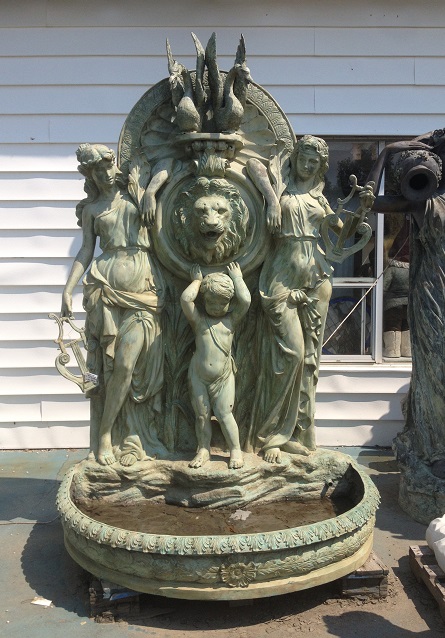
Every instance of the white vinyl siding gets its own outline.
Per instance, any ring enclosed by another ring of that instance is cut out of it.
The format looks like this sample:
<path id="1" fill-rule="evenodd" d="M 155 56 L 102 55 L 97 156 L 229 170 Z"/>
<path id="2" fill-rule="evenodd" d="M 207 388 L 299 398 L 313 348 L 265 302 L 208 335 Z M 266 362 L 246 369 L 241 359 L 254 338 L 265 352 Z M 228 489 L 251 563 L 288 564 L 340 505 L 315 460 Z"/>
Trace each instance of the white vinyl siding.
<path id="1" fill-rule="evenodd" d="M 441 0 L 433 0 L 424 5 L 412 0 L 378 2 L 274 0 L 207 2 L 203 0 L 186 0 L 163 3 L 146 0 L 79 0 L 70 3 L 57 0 L 4 0 L 0 5 L 0 334 L 0 448 L 88 446 L 88 404 L 77 387 L 59 376 L 55 369 L 57 328 L 46 314 L 59 311 L 62 289 L 81 239 L 73 208 L 83 196 L 83 180 L 76 170 L 75 148 L 82 142 L 101 142 L 116 149 L 120 130 L 130 109 L 149 87 L 168 75 L 164 39 L 169 38 L 175 58 L 194 68 L 192 29 L 204 44 L 215 29 L 221 69 L 232 65 L 240 33 L 244 34 L 252 77 L 270 92 L 286 112 L 297 134 L 310 133 L 323 136 L 413 136 L 445 125 L 445 6 Z M 400 400 L 408 386 L 409 367 L 362 365 L 348 368 L 324 365 L 320 377 L 317 406 L 318 441 L 323 445 L 371 444 L 387 445 L 402 426 Z M 77 322 L 83 323 L 80 286 L 75 295 L 74 306 Z"/>

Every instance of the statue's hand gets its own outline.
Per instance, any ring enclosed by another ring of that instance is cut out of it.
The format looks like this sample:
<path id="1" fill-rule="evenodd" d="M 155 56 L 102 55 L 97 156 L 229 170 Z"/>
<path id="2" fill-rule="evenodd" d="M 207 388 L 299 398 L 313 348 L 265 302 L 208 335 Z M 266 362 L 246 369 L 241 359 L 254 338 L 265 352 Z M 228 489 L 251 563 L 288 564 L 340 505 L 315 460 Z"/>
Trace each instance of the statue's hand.
<path id="1" fill-rule="evenodd" d="M 148 226 L 152 226 L 154 222 L 155 218 L 156 206 L 156 201 L 155 194 L 147 190 L 144 195 L 143 200 L 143 205 L 142 220 L 144 224 Z"/>
<path id="2" fill-rule="evenodd" d="M 227 267 L 227 272 L 230 278 L 233 280 L 237 278 L 242 278 L 242 272 L 240 267 L 238 263 L 236 262 L 231 262 Z"/>
<path id="3" fill-rule="evenodd" d="M 64 292 L 62 297 L 61 316 L 62 317 L 74 318 L 74 316 L 72 310 L 72 296 L 70 293 Z"/>
<path id="4" fill-rule="evenodd" d="M 266 217 L 266 221 L 267 225 L 269 231 L 273 234 L 281 229 L 281 208 L 278 200 L 268 205 Z"/>
<path id="5" fill-rule="evenodd" d="M 191 269 L 190 273 L 191 277 L 192 282 L 193 281 L 197 280 L 198 281 L 202 281 L 203 277 L 200 266 L 198 264 L 194 264 Z"/>
<path id="6" fill-rule="evenodd" d="M 368 182 L 360 193 L 359 196 L 360 204 L 361 208 L 369 211 L 372 207 L 374 203 L 376 198 L 373 191 L 374 182 Z"/>
<path id="7" fill-rule="evenodd" d="M 305 305 L 309 303 L 309 299 L 307 295 L 301 290 L 297 289 L 290 291 L 288 298 L 289 301 L 297 305 L 301 305 L 299 304 Z"/>

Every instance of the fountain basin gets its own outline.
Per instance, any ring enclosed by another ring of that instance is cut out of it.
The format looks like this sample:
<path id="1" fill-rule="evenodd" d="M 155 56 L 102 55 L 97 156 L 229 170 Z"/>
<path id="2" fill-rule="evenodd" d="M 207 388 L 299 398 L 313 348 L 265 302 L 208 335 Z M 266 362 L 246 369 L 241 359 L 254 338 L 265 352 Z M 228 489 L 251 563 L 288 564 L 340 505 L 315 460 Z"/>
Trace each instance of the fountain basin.
<path id="1" fill-rule="evenodd" d="M 211 462 L 203 472 L 189 470 L 186 462 L 157 461 L 145 464 L 144 468 L 99 468 L 92 462 L 83 462 L 73 467 L 62 481 L 57 502 L 64 530 L 65 545 L 72 558 L 86 570 L 98 577 L 142 592 L 177 598 L 212 600 L 230 600 L 249 599 L 286 593 L 307 588 L 337 579 L 355 570 L 365 562 L 371 552 L 376 511 L 379 499 L 378 492 L 371 480 L 347 455 L 318 449 L 308 457 L 288 457 L 282 465 L 273 467 L 253 455 L 246 455 L 246 467 L 236 471 L 228 471 L 225 462 Z M 254 509 L 256 504 L 272 503 L 291 510 L 299 504 L 323 498 L 348 499 L 351 504 L 338 515 L 304 525 L 250 533 L 183 535 L 150 532 L 148 523 L 146 531 L 125 528 L 125 507 L 147 501 L 147 489 L 153 502 L 167 501 L 177 507 L 186 507 L 191 514 L 198 512 L 205 530 L 205 519 L 221 506 Z M 88 513 L 88 502 L 108 500 L 122 511 L 122 526 L 112 525 Z M 232 483 L 241 485 L 234 494 Z"/>

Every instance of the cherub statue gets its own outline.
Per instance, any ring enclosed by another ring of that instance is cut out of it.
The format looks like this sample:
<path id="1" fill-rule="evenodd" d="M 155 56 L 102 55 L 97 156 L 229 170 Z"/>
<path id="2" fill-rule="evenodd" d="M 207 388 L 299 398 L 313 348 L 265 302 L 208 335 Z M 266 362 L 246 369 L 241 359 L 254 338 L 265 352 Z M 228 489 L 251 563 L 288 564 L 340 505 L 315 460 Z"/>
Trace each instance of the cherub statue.
<path id="1" fill-rule="evenodd" d="M 227 273 L 212 273 L 203 278 L 200 267 L 195 264 L 191 271 L 192 282 L 184 291 L 181 297 L 181 306 L 194 332 L 196 348 L 189 367 L 188 378 L 192 404 L 196 418 L 195 426 L 198 443 L 198 452 L 189 465 L 193 468 L 200 467 L 210 460 L 211 428 L 211 416 L 212 412 L 217 418 L 230 451 L 229 469 L 239 469 L 244 463 L 240 444 L 238 427 L 232 412 L 235 398 L 235 366 L 231 351 L 233 336 L 236 327 L 249 308 L 251 299 L 249 291 L 244 281 L 239 264 L 232 262 L 227 267 Z M 194 303 L 200 291 L 203 295 L 205 311 L 199 310 Z M 231 310 L 228 308 L 233 297 L 235 301 Z"/>

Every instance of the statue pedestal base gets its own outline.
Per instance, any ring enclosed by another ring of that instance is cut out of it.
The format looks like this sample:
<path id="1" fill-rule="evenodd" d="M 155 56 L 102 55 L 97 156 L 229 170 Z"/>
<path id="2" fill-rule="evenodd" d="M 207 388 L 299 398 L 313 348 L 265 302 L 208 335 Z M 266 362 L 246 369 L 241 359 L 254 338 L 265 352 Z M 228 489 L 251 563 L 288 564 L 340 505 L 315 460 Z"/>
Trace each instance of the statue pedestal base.
<path id="1" fill-rule="evenodd" d="M 145 461 L 125 469 L 117 464 L 107 468 L 86 460 L 72 468 L 63 481 L 57 498 L 65 535 L 65 545 L 73 559 L 95 576 L 143 592 L 171 597 L 208 600 L 232 600 L 265 597 L 307 588 L 331 581 L 350 573 L 362 565 L 371 552 L 378 493 L 371 480 L 344 454 L 318 449 L 308 457 L 285 455 L 281 465 L 270 465 L 255 455 L 245 454 L 245 466 L 239 470 L 228 470 L 226 460 L 210 461 L 203 470 L 189 469 L 187 461 Z"/>
<path id="2" fill-rule="evenodd" d="M 392 444 L 400 470 L 399 503 L 403 510 L 415 520 L 427 525 L 435 518 L 443 516 L 445 512 L 445 480 L 437 477 L 431 471 L 431 466 L 417 456 L 409 434 L 405 432 L 398 435 Z"/>

